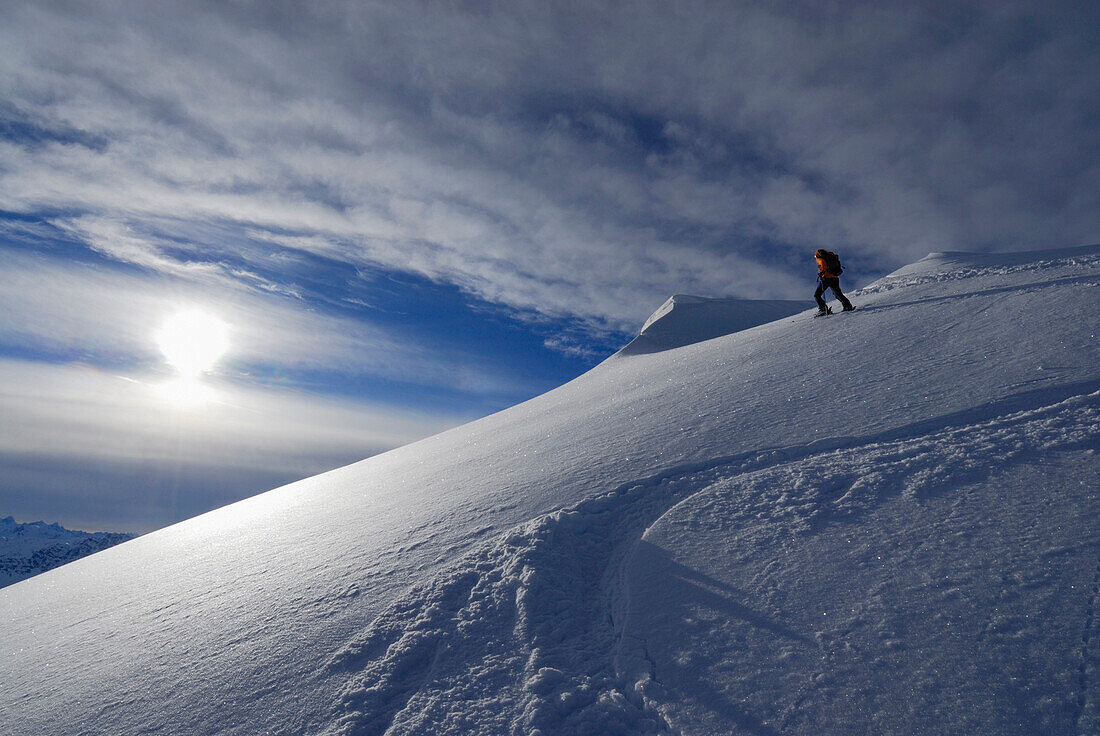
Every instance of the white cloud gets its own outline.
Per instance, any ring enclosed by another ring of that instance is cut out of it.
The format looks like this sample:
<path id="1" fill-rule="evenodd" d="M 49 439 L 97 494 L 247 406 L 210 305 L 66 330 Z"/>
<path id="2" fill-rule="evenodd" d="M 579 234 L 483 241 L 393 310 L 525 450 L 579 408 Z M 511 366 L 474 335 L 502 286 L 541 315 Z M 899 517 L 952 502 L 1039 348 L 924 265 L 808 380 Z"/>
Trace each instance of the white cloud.
<path id="1" fill-rule="evenodd" d="M 230 290 L 163 277 L 151 278 L 139 273 L 125 273 L 8 251 L 2 253 L 5 277 L 0 283 L 0 329 L 8 340 L 46 352 L 97 352 L 138 366 L 161 362 L 153 337 L 164 321 L 179 309 L 200 305 L 230 323 L 232 330 L 232 360 L 244 363 L 299 365 L 334 370 L 394 372 L 385 368 L 396 363 L 417 366 L 433 362 L 443 356 L 427 357 L 419 346 L 406 344 L 368 325 L 353 320 L 319 315 L 279 299 L 242 288 Z M 215 268 L 203 268 L 206 274 L 218 273 Z M 179 271 L 179 264 L 173 260 L 172 273 Z M 153 253 L 155 249 L 148 246 L 142 253 Z"/>
<path id="2" fill-rule="evenodd" d="M 153 374 L 131 377 L 112 374 L 86 365 L 57 365 L 0 359 L 0 472 L 6 479 L 0 491 L 0 504 L 17 513 L 63 520 L 79 527 L 147 531 L 279 485 L 373 455 L 463 423 L 464 417 L 396 409 L 351 399 L 334 400 L 293 391 L 243 387 L 227 382 L 209 381 L 207 402 L 181 406 L 165 390 L 166 376 Z"/>
<path id="3" fill-rule="evenodd" d="M 390 408 L 361 401 L 328 399 L 295 391 L 245 387 L 208 378 L 210 401 L 195 405 L 179 405 L 162 388 L 171 383 L 167 377 L 153 373 L 136 378 L 114 374 L 86 365 L 48 365 L 36 362 L 0 360 L 0 406 L 6 419 L 0 433 L 0 453 L 45 453 L 77 459 L 150 460 L 251 468 L 257 470 L 298 468 L 304 460 L 320 466 L 334 458 L 363 457 L 433 434 L 463 421 L 463 417 L 422 413 Z"/>
<path id="4" fill-rule="evenodd" d="M 1021 1 L 935 10 L 903 2 L 844 6 L 705 3 L 555 6 L 531 1 L 484 5 L 476 11 L 432 4 L 320 4 L 22 5 L 5 20 L 0 91 L 22 118 L 53 132 L 32 147 L 13 139 L 0 143 L 0 206 L 17 212 L 86 211 L 101 230 L 157 220 L 240 222 L 263 239 L 358 264 L 412 270 L 514 308 L 586 320 L 596 327 L 631 327 L 673 291 L 792 298 L 809 288 L 800 253 L 822 244 L 857 254 L 870 270 L 891 268 L 933 249 L 1065 245 L 1095 238 L 1100 225 L 1097 180 L 1095 111 L 1099 89 L 1094 5 L 1069 3 L 1057 9 Z M 89 226 L 85 235 L 104 252 L 147 268 L 179 273 L 151 239 L 100 236 Z"/>
<path id="5" fill-rule="evenodd" d="M 389 381 L 449 392 L 479 392 L 481 397 L 492 401 L 532 395 L 533 386 L 492 365 L 490 357 L 456 345 L 443 350 L 358 319 L 324 312 L 283 294 L 230 281 L 222 270 L 208 269 L 209 281 L 196 281 L 133 271 L 124 272 L 28 253 L 0 250 L 0 341 L 48 360 L 82 360 L 94 365 L 115 365 L 127 375 L 143 371 L 170 373 L 155 342 L 156 333 L 173 313 L 196 307 L 213 314 L 230 325 L 230 349 L 215 371 L 226 377 L 263 383 L 265 375 L 284 375 L 289 383 L 311 371 L 329 375 L 330 390 L 352 381 Z"/>

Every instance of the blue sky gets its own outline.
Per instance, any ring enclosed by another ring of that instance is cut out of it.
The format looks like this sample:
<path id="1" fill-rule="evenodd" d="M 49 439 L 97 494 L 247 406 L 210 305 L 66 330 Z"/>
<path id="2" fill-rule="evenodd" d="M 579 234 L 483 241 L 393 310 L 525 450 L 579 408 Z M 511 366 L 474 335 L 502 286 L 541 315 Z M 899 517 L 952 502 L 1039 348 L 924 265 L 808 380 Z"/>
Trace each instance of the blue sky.
<path id="1" fill-rule="evenodd" d="M 488 414 L 565 382 L 615 351 L 670 294 L 807 299 L 813 288 L 812 250 L 824 246 L 843 253 L 849 288 L 937 250 L 1019 250 L 1078 245 L 1100 241 L 1100 10 L 1095 2 L 901 3 L 552 3 L 223 2 L 147 3 L 5 2 L 0 58 L 0 514 L 81 528 L 144 531 Z M 202 378 L 210 399 L 179 407 L 158 389 L 174 377 L 154 337 L 173 312 L 199 306 L 228 324 L 231 348 Z"/>

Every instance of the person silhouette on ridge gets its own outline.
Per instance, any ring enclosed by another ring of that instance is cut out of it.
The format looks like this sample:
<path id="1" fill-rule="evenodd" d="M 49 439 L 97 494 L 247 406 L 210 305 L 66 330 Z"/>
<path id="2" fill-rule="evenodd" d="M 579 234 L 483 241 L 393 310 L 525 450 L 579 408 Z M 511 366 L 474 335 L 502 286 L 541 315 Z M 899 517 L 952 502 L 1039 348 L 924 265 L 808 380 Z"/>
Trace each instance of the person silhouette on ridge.
<path id="1" fill-rule="evenodd" d="M 835 254 L 823 249 L 818 249 L 814 254 L 818 269 L 818 285 L 814 295 L 819 307 L 818 316 L 832 314 L 832 310 L 827 305 L 822 296 L 826 289 L 831 288 L 841 303 L 844 311 L 850 311 L 855 308 L 842 292 L 839 283 L 839 276 L 843 270 L 840 264 L 839 259 Z"/>

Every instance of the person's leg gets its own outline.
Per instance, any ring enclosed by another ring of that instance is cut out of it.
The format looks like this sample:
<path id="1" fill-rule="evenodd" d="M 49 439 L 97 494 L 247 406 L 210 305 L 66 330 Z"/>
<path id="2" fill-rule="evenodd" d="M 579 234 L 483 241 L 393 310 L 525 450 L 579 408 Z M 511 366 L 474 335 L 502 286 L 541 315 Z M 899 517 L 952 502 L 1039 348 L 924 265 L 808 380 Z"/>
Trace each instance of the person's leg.
<path id="1" fill-rule="evenodd" d="M 814 293 L 814 297 L 821 311 L 827 311 L 827 307 L 826 303 L 822 297 L 825 289 L 825 285 L 823 281 L 819 280 L 817 288 Z"/>
<path id="2" fill-rule="evenodd" d="M 842 292 L 839 285 L 839 278 L 829 279 L 829 285 L 834 293 L 842 304 L 844 310 L 850 310 L 853 308 L 851 303 Z"/>

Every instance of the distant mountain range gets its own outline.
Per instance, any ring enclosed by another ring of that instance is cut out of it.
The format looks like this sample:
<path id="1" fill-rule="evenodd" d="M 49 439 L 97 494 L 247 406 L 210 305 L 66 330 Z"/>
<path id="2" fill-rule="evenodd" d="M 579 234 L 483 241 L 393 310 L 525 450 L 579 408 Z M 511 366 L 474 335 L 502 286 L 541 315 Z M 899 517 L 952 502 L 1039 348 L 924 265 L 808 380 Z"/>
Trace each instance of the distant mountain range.
<path id="1" fill-rule="evenodd" d="M 134 538 L 132 534 L 102 532 L 92 533 L 65 529 L 57 523 L 49 524 L 42 522 L 20 523 L 10 516 L 0 520 L 0 587 L 4 587 Z"/>

